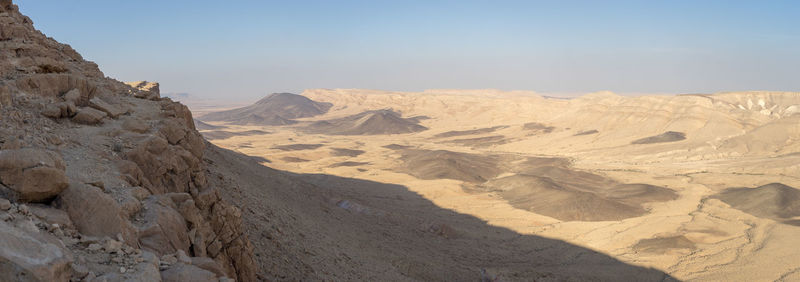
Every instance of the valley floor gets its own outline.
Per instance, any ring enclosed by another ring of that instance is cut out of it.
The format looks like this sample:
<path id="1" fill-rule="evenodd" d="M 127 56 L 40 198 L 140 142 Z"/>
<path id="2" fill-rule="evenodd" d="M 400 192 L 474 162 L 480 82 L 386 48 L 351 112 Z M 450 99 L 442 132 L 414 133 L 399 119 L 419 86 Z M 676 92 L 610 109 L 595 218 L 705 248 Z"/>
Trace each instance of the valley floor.
<path id="1" fill-rule="evenodd" d="M 695 106 L 679 105 L 692 97 L 665 98 L 636 107 L 662 107 L 679 104 L 667 114 L 643 109 L 601 110 L 588 117 L 584 112 L 557 113 L 558 109 L 583 109 L 611 103 L 630 103 L 613 97 L 588 102 L 525 100 L 507 104 L 528 110 L 503 112 L 496 99 L 488 98 L 472 103 L 471 96 L 404 100 L 388 94 L 328 96 L 312 92 L 306 96 L 350 107 L 334 107 L 331 113 L 286 126 L 246 126 L 211 122 L 217 129 L 200 131 L 215 145 L 224 148 L 208 154 L 211 168 L 242 175 L 239 179 L 217 178 L 218 185 L 239 187 L 227 195 L 232 203 L 242 201 L 244 217 L 256 229 L 249 231 L 268 279 L 319 278 L 374 280 L 475 280 L 483 268 L 488 276 L 511 280 L 551 280 L 597 278 L 634 280 L 789 281 L 800 279 L 800 252 L 790 247 L 800 243 L 800 194 L 800 156 L 797 152 L 798 115 L 769 119 L 748 113 L 735 113 L 747 122 L 760 117 L 759 125 L 743 123 L 732 127 L 714 117 L 720 104 L 706 105 L 702 118 L 679 113 Z M 332 135 L 305 130 L 313 122 L 380 108 L 390 104 L 411 119 L 418 118 L 430 130 L 405 134 Z M 438 98 L 450 107 L 439 109 Z M 674 134 L 673 127 L 686 129 Z"/>

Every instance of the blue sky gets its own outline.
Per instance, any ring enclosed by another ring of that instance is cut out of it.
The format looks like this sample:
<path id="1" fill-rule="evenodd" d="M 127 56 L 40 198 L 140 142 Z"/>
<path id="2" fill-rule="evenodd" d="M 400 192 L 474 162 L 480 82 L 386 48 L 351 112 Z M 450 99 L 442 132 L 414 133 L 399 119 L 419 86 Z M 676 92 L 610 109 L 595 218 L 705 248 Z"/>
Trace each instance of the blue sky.
<path id="1" fill-rule="evenodd" d="M 16 0 L 22 11 L 46 34 L 77 49 L 87 59 L 97 62 L 106 75 L 125 81 L 146 80 L 162 82 L 162 92 L 187 92 L 197 97 L 250 101 L 272 92 L 298 92 L 308 88 L 362 88 L 413 91 L 435 88 L 475 88 L 520 89 L 560 95 L 607 90 L 622 93 L 706 93 L 737 90 L 775 90 L 800 91 L 800 1 L 259 1 L 145 0 L 133 1 L 111 0 Z"/>

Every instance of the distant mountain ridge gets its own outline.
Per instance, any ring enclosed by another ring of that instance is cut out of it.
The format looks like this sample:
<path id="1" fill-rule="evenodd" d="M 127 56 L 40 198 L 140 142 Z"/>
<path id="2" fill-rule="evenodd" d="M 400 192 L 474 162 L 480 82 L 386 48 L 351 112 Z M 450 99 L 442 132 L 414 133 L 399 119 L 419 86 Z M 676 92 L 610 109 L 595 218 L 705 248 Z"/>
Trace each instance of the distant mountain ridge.
<path id="1" fill-rule="evenodd" d="M 250 106 L 229 110 L 209 113 L 199 118 L 200 120 L 207 121 L 225 122 L 238 125 L 287 125 L 297 123 L 293 119 L 299 118 L 312 117 L 326 113 L 334 104 L 322 102 L 316 102 L 306 97 L 300 95 L 289 93 L 273 93 L 263 98 Z"/>

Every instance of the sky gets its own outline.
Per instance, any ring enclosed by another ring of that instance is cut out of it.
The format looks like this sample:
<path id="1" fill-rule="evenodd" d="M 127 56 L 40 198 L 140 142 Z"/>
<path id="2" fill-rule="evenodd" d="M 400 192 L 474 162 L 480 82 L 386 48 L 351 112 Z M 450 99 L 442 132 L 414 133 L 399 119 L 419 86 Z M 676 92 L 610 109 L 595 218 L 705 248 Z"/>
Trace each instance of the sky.
<path id="1" fill-rule="evenodd" d="M 23 13 L 32 18 L 37 28 L 57 40 L 71 45 L 87 59 L 98 63 L 106 75 L 124 81 L 144 80 L 160 82 L 162 92 L 190 93 L 193 98 L 251 101 L 273 92 L 297 92 L 312 88 L 360 88 L 418 92 L 425 89 L 480 89 L 531 90 L 555 96 L 600 91 L 611 91 L 622 94 L 706 93 L 748 90 L 800 91 L 800 1 L 432 1 L 372 1 L 140 0 L 15 0 Z"/>

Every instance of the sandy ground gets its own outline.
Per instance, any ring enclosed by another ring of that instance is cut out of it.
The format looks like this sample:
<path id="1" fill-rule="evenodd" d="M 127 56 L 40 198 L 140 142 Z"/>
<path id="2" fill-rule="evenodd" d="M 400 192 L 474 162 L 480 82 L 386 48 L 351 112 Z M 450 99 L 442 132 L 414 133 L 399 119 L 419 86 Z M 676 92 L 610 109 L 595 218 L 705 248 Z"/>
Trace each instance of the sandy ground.
<path id="1" fill-rule="evenodd" d="M 245 154 L 264 158 L 263 165 L 279 170 L 305 174 L 323 174 L 404 186 L 440 208 L 475 217 L 493 226 L 505 228 L 519 234 L 553 238 L 598 251 L 630 264 L 659 269 L 681 280 L 744 281 L 800 280 L 800 251 L 792 247 L 800 242 L 800 227 L 753 216 L 710 197 L 730 187 L 755 187 L 773 182 L 800 188 L 799 124 L 793 111 L 800 102 L 799 93 L 738 93 L 699 97 L 692 96 L 620 97 L 605 92 L 571 100 L 546 99 L 529 93 L 405 93 L 355 90 L 311 90 L 303 94 L 314 100 L 333 103 L 333 109 L 326 115 L 305 119 L 293 126 L 228 126 L 223 130 L 231 132 L 262 130 L 270 134 L 241 135 L 211 141 L 216 145 Z M 471 193 L 464 190 L 461 181 L 449 179 L 422 180 L 402 172 L 402 152 L 384 147 L 392 143 L 415 148 L 473 153 L 568 158 L 575 169 L 601 175 L 625 183 L 644 183 L 669 188 L 679 195 L 675 200 L 642 204 L 649 212 L 645 215 L 614 221 L 564 221 L 516 208 L 495 193 Z M 307 134 L 300 130 L 307 123 L 389 107 L 406 117 L 423 115 L 431 118 L 420 122 L 430 130 L 410 134 L 354 136 Z M 632 141 L 660 134 L 669 131 L 685 132 L 687 139 L 674 142 L 634 145 Z M 494 127 L 504 127 L 456 137 L 434 137 L 445 132 Z M 336 156 L 334 148 L 363 150 L 358 156 Z M 482 145 L 481 139 L 467 139 L 501 135 L 503 142 Z M 296 150 L 282 150 L 280 145 L 322 144 Z M 549 132 L 525 126 L 530 121 L 553 127 Z M 577 134 L 596 129 L 594 134 Z"/>

